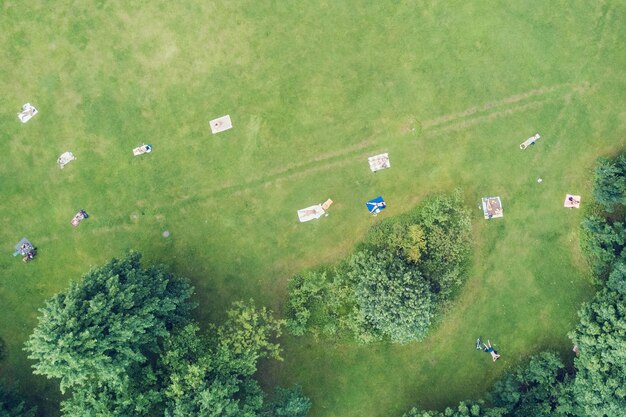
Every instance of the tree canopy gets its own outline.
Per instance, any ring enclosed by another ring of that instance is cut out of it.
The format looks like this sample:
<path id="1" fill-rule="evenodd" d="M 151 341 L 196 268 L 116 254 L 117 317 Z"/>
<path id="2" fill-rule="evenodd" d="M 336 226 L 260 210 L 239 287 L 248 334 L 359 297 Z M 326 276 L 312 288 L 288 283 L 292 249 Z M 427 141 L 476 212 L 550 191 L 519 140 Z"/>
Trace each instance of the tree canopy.
<path id="1" fill-rule="evenodd" d="M 114 259 L 102 266 L 92 269 L 79 281 L 73 281 L 68 289 L 52 297 L 40 311 L 39 323 L 25 345 L 31 359 L 35 360 L 34 373 L 52 378 L 59 378 L 61 390 L 95 380 L 112 384 L 121 384 L 127 369 L 138 363 L 147 362 L 149 353 L 154 351 L 158 338 L 167 336 L 170 329 L 188 319 L 188 314 L 194 306 L 188 301 L 194 289 L 185 281 L 167 273 L 163 267 L 142 268 L 140 264 L 141 254 L 131 253 L 123 259 Z"/>
<path id="2" fill-rule="evenodd" d="M 620 415 L 626 408 L 626 211 L 624 207 L 626 200 L 626 154 L 622 154 L 612 160 L 599 158 L 595 171 L 593 187 L 593 195 L 604 211 L 595 209 L 583 219 L 582 226 L 581 246 L 591 266 L 592 270 L 603 286 L 591 302 L 585 303 L 579 312 L 580 321 L 570 336 L 579 349 L 579 356 L 575 359 L 576 377 L 573 387 L 573 393 L 586 416 Z"/>
<path id="3" fill-rule="evenodd" d="M 173 417 L 194 415 L 201 416 L 233 416 L 252 417 L 257 415 L 262 405 L 263 395 L 257 383 L 250 377 L 255 369 L 248 368 L 247 364 L 240 368 L 241 362 L 235 361 L 231 362 L 231 352 L 222 349 L 223 344 L 200 334 L 196 325 L 189 325 L 181 332 L 170 339 L 167 344 L 165 353 L 162 358 L 163 373 L 168 376 L 164 380 L 165 415 Z"/>
<path id="4" fill-rule="evenodd" d="M 257 309 L 250 303 L 237 302 L 228 313 L 228 321 L 206 333 L 202 333 L 197 324 L 191 321 L 183 327 L 165 336 L 159 345 L 160 354 L 150 363 L 140 364 L 129 370 L 127 375 L 120 384 L 112 385 L 104 381 L 91 382 L 73 389 L 73 396 L 61 404 L 65 417 L 94 416 L 149 416 L 160 415 L 168 417 L 199 416 L 240 417 L 261 417 L 264 409 L 264 393 L 253 376 L 257 369 L 257 359 L 264 357 L 279 358 L 279 346 L 271 341 L 279 334 L 281 323 L 271 317 L 271 313 L 265 309 Z"/>
<path id="5" fill-rule="evenodd" d="M 276 387 L 273 400 L 268 405 L 266 413 L 266 417 L 306 417 L 312 405 L 310 400 L 303 394 L 302 389 L 299 385 L 294 385 L 293 387 L 288 389 L 280 387 Z"/>
<path id="6" fill-rule="evenodd" d="M 404 417 L 506 417 L 506 410 L 502 408 L 485 406 L 484 401 L 470 402 L 463 401 L 459 403 L 456 408 L 448 407 L 442 411 L 422 410 L 414 408 L 404 415 Z"/>
<path id="7" fill-rule="evenodd" d="M 580 321 L 575 330 L 569 335 L 578 346 L 580 352 L 575 362 L 577 372 L 574 384 L 574 394 L 583 408 L 586 416 L 618 415 L 626 409 L 626 293 L 604 288 L 594 298 L 591 302 L 585 304 L 579 313 Z M 622 273 L 620 288 L 624 286 L 624 277 Z"/>
<path id="8" fill-rule="evenodd" d="M 357 253 L 351 258 L 349 275 L 355 283 L 354 288 L 356 301 L 363 321 L 372 338 L 387 338 L 392 341 L 403 343 L 424 338 L 433 317 L 435 308 L 434 297 L 427 282 L 423 279 L 417 269 L 409 267 L 400 260 L 387 253 L 383 252 L 377 254 L 367 251 L 362 251 Z"/>
<path id="9" fill-rule="evenodd" d="M 591 214 L 584 217 L 581 223 L 582 232 L 581 239 L 581 246 L 595 276 L 602 280 L 607 277 L 618 260 L 626 261 L 626 228 L 624 222 L 619 219 L 612 219 L 600 216 L 596 214 Z"/>
<path id="10" fill-rule="evenodd" d="M 604 207 L 606 211 L 613 212 L 616 205 L 626 205 L 626 155 L 622 154 L 612 160 L 605 158 L 599 158 L 594 172 L 593 183 L 593 195 L 596 201 Z"/>
<path id="11" fill-rule="evenodd" d="M 252 304 L 237 302 L 228 313 L 228 320 L 208 335 L 201 335 L 197 326 L 190 324 L 167 341 L 162 359 L 162 367 L 167 383 L 164 389 L 166 400 L 166 416 L 179 417 L 192 415 L 205 416 L 230 416 L 253 417 L 258 415 L 262 410 L 264 394 L 258 384 L 252 377 L 257 370 L 257 360 L 264 357 L 279 359 L 279 346 L 271 340 L 280 335 L 281 322 L 273 319 L 270 312 L 265 309 L 256 309 Z"/>

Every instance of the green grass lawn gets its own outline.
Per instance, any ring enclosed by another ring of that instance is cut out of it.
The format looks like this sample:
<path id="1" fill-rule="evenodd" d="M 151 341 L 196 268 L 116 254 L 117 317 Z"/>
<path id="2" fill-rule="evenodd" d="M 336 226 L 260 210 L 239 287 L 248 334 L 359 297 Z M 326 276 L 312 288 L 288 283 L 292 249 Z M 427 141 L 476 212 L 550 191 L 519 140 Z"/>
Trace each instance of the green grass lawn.
<path id="1" fill-rule="evenodd" d="M 23 392 L 47 415 L 54 415 L 59 397 L 56 382 L 33 376 L 22 348 L 44 301 L 90 268 L 132 248 L 144 252 L 145 263 L 160 262 L 193 281 L 200 306 L 196 315 L 204 322 L 221 318 L 230 301 L 252 297 L 282 313 L 288 278 L 301 269 L 342 260 L 377 219 L 368 215 L 363 202 L 382 193 L 389 205 L 382 217 L 403 213 L 428 194 L 460 188 L 474 213 L 474 252 L 471 276 L 453 307 L 423 344 L 358 346 L 329 340 L 283 337 L 284 362 L 263 363 L 259 376 L 265 386 L 298 382 L 313 399 L 312 417 L 399 416 L 411 406 L 442 407 L 464 399 L 481 397 L 504 371 L 539 350 L 554 349 L 571 361 L 568 332 L 576 321 L 576 309 L 594 293 L 577 244 L 581 212 L 561 208 L 566 191 L 582 195 L 583 205 L 590 200 L 590 173 L 597 156 L 615 153 L 626 145 L 625 81 L 626 53 L 623 2 L 387 1 L 152 1 L 131 7 L 124 1 L 89 0 L 67 4 L 3 2 L 0 6 L 0 93 L 1 204 L 0 209 L 0 334 L 10 350 L 0 369 L 5 379 L 19 381 Z M 335 201 L 329 216 L 304 225 L 297 222 L 296 210 L 329 198 Z M 502 196 L 505 218 L 486 222 L 477 207 L 481 196 Z M 40 249 L 37 260 L 27 265 L 10 255 L 16 242 L 26 235 Z M 472 348 L 476 336 L 490 337 L 503 356 L 496 364 Z M 389 151 L 392 169 L 370 174 L 366 157 Z M 235 129 L 211 136 L 207 120 L 230 113 Z M 15 115 L 26 101 L 41 111 L 24 126 Z M 84 207 L 92 216 L 75 229 L 68 223 L 75 212 Z M 79 158 L 61 170 L 54 162 L 67 149 Z M 536 145 L 522 152 L 517 145 L 538 131 L 543 136 Z M 134 158 L 131 149 L 151 142 L 154 152 Z"/>

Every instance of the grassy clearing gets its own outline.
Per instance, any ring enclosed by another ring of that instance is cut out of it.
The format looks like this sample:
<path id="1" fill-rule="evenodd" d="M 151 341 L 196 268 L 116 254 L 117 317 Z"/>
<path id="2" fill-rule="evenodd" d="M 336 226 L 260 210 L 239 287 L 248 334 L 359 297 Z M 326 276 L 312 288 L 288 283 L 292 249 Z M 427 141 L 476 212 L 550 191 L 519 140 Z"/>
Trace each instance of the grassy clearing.
<path id="1" fill-rule="evenodd" d="M 565 192 L 576 191 L 589 198 L 589 172 L 597 156 L 625 146 L 626 118 L 621 108 L 626 91 L 622 71 L 626 64 L 621 2 L 499 2 L 431 4 L 427 2 L 278 2 L 152 2 L 130 9 L 122 1 L 89 1 L 70 6 L 3 2 L 0 23 L 6 35 L 0 39 L 0 82 L 3 110 L 0 115 L 1 185 L 0 236 L 5 257 L 0 258 L 0 334 L 10 349 L 1 374 L 17 379 L 47 415 L 54 415 L 58 398 L 55 384 L 32 376 L 21 346 L 31 330 L 41 303 L 89 268 L 131 248 L 144 252 L 146 262 L 164 262 L 196 284 L 200 319 L 219 319 L 230 300 L 252 297 L 280 311 L 288 278 L 299 269 L 344 258 L 373 222 L 362 203 L 382 193 L 389 204 L 385 217 L 403 212 L 429 193 L 462 187 L 469 206 L 475 206 L 483 195 L 501 195 L 506 218 L 486 223 L 475 210 L 475 249 L 473 273 L 458 301 L 430 338 L 420 345 L 361 347 L 324 340 L 284 339 L 285 362 L 265 364 L 259 375 L 267 386 L 299 382 L 314 400 L 313 417 L 398 415 L 412 404 L 437 407 L 482 395 L 505 368 L 546 347 L 569 352 L 567 337 L 579 304 L 592 295 L 577 245 L 580 213 L 560 208 Z M 312 224 L 297 224 L 296 210 L 329 197 L 335 200 L 330 216 Z M 30 238 L 41 250 L 38 260 L 27 266 L 8 255 L 22 235 Z M 471 348 L 476 335 L 493 338 L 504 357 L 495 365 Z M 382 151 L 390 152 L 393 168 L 373 175 L 367 169 L 366 156 Z M 211 137 L 208 119 L 230 113 L 236 129 Z M 21 126 L 14 114 L 28 100 L 41 110 L 31 122 Z M 53 161 L 68 149 L 79 158 L 60 171 Z M 516 145 L 539 130 L 543 137 L 536 146 L 521 152 Z M 145 142 L 154 144 L 154 153 L 133 159 L 130 149 Z M 68 220 L 82 207 L 92 216 L 75 230 Z"/>

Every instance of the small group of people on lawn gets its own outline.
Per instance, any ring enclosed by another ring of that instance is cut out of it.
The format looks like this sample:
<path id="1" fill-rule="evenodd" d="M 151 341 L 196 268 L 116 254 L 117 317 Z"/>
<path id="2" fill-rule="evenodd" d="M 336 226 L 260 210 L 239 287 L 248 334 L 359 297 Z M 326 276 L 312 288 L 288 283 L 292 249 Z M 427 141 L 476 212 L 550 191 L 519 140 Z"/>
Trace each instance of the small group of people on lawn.
<path id="1" fill-rule="evenodd" d="M 21 259 L 25 262 L 28 262 L 32 260 L 33 260 L 37 253 L 37 248 L 34 247 L 28 244 L 25 243 L 21 245 L 21 250 L 23 254 L 23 258 Z"/>

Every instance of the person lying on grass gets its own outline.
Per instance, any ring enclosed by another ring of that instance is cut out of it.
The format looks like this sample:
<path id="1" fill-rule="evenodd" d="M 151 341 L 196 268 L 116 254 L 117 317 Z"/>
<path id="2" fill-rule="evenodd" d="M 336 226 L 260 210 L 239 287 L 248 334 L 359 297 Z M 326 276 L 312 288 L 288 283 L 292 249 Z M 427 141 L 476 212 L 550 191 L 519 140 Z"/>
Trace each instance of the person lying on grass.
<path id="1" fill-rule="evenodd" d="M 483 343 L 484 347 L 484 352 L 486 352 L 490 353 L 494 362 L 501 356 L 495 351 L 490 342 L 488 339 L 487 344 Z"/>

